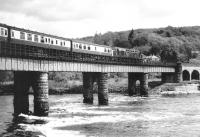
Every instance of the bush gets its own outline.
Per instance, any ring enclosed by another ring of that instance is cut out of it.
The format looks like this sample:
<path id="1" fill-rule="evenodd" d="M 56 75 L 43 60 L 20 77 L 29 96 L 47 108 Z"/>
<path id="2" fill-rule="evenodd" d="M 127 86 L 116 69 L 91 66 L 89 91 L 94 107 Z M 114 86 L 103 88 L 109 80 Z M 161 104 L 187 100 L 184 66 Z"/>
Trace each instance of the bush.
<path id="1" fill-rule="evenodd" d="M 15 80 L 14 79 L 14 75 L 12 71 L 0 71 L 0 82 L 11 81 Z"/>

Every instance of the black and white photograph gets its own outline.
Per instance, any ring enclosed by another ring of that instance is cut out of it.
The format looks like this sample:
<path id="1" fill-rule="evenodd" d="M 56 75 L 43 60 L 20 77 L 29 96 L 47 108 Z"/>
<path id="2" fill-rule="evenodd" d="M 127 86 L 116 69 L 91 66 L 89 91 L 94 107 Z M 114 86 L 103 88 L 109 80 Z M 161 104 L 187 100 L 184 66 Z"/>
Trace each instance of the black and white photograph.
<path id="1" fill-rule="evenodd" d="M 200 0 L 195 0 L 0 0 L 0 137 L 200 137 Z"/>

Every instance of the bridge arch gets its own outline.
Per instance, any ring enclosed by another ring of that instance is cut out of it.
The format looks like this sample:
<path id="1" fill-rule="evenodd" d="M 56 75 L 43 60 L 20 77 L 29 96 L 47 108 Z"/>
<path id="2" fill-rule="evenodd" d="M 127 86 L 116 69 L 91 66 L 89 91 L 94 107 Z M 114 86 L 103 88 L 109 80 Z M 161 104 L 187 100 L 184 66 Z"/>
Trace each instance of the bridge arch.
<path id="1" fill-rule="evenodd" d="M 136 86 L 140 86 L 140 80 L 136 80 Z"/>
<path id="2" fill-rule="evenodd" d="M 137 95 L 140 94 L 140 87 L 141 81 L 140 80 L 136 80 L 135 86 L 136 84 L 135 91 Z"/>
<path id="3" fill-rule="evenodd" d="M 182 77 L 183 81 L 190 81 L 190 74 L 188 70 L 184 70 L 182 74 Z"/>
<path id="4" fill-rule="evenodd" d="M 197 70 L 193 70 L 191 74 L 191 80 L 199 80 L 199 72 Z"/>

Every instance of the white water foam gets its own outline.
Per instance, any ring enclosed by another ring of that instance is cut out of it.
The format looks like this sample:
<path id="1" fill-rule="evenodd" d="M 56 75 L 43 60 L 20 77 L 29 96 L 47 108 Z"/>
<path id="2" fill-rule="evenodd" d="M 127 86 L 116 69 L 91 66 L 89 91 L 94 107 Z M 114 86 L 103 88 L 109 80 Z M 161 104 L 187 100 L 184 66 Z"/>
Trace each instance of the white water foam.
<path id="1" fill-rule="evenodd" d="M 43 120 L 49 122 L 45 124 L 27 125 L 29 124 L 21 124 L 19 125 L 27 131 L 40 132 L 46 136 L 49 137 L 59 136 L 60 137 L 64 137 L 69 135 L 73 137 L 81 137 L 85 136 L 83 135 L 78 131 L 66 130 L 59 130 L 59 128 L 71 126 L 88 124 L 99 123 L 109 123 L 124 122 L 143 121 L 157 121 L 174 118 L 184 116 L 178 113 L 164 113 L 166 114 L 160 113 L 148 112 L 143 113 L 135 112 L 123 112 L 125 113 L 119 112 L 112 112 L 112 114 L 108 115 L 99 116 L 87 117 L 78 116 L 59 118 L 45 117 L 29 116 L 23 114 L 19 115 L 27 119 L 36 120 Z M 93 111 L 96 115 L 98 113 L 102 114 L 104 112 L 100 111 L 95 112 Z M 92 113 L 93 112 L 92 111 L 87 111 L 87 113 Z"/>

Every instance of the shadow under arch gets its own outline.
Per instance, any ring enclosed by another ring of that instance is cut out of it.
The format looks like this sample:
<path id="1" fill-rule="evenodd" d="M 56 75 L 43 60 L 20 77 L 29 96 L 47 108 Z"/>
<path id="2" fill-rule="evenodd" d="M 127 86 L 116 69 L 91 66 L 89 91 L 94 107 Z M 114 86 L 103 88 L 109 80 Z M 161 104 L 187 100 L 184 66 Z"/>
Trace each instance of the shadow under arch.
<path id="1" fill-rule="evenodd" d="M 190 81 L 190 74 L 188 70 L 184 70 L 182 73 L 182 77 L 183 81 Z"/>
<path id="2" fill-rule="evenodd" d="M 199 72 L 197 70 L 193 70 L 191 76 L 191 80 L 199 80 Z"/>

